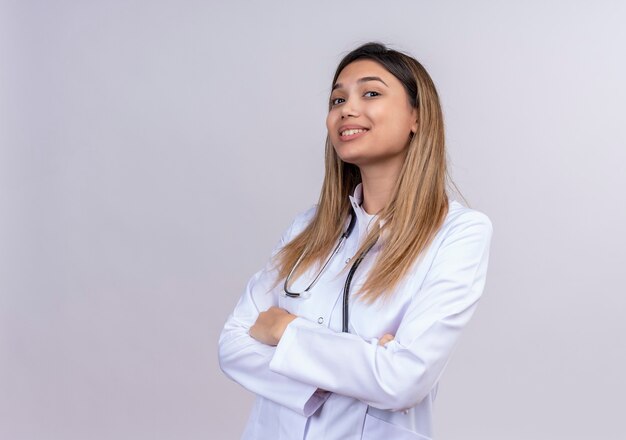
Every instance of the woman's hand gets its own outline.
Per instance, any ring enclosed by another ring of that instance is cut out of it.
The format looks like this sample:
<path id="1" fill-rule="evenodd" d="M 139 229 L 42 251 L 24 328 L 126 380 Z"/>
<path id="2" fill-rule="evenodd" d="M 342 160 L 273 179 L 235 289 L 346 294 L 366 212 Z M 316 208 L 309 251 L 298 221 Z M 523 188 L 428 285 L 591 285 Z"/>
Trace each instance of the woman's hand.
<path id="1" fill-rule="evenodd" d="M 389 342 L 394 339 L 394 335 L 388 334 L 384 334 L 379 340 L 378 344 L 382 346 L 383 346 L 388 342 Z"/>
<path id="2" fill-rule="evenodd" d="M 266 311 L 260 312 L 255 323 L 250 327 L 249 332 L 250 336 L 259 341 L 265 344 L 273 346 L 277 345 L 281 338 L 288 324 L 298 316 L 291 314 L 284 309 L 273 306 Z M 394 339 L 394 335 L 390 334 L 384 334 L 379 340 L 378 344 L 382 346 Z"/>
<path id="3" fill-rule="evenodd" d="M 249 330 L 249 335 L 255 339 L 265 344 L 273 346 L 277 345 L 281 338 L 288 324 L 298 316 L 291 314 L 284 309 L 273 306 L 266 311 L 260 312 L 255 323 L 253 325 Z"/>

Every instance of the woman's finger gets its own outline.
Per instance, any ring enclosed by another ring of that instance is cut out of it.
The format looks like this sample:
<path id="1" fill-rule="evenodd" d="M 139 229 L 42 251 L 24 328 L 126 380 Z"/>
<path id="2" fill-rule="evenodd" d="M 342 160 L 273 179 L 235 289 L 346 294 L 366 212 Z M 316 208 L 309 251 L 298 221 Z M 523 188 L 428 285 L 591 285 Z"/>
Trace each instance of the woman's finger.
<path id="1" fill-rule="evenodd" d="M 388 334 L 384 334 L 379 340 L 379 345 L 381 345 L 381 346 L 394 339 L 394 335 Z"/>

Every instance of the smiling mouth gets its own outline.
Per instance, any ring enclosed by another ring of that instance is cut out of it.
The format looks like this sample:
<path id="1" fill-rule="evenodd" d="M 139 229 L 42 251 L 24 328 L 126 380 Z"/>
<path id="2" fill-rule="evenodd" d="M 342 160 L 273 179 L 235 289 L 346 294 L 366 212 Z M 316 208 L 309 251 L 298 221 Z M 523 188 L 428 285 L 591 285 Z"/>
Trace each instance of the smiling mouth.
<path id="1" fill-rule="evenodd" d="M 367 131 L 367 129 L 348 129 L 341 132 L 340 133 L 341 136 L 350 136 L 355 134 L 362 133 Z"/>

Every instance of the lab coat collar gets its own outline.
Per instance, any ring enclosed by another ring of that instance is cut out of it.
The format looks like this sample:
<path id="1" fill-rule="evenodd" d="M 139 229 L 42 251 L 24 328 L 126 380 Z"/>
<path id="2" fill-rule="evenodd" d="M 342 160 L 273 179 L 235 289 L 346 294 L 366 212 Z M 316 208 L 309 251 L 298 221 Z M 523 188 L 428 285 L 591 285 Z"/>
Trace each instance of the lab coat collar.
<path id="1" fill-rule="evenodd" d="M 364 230 L 369 230 L 368 226 L 369 220 L 368 215 L 361 206 L 363 201 L 363 192 L 362 181 L 356 185 L 353 191 L 352 195 L 349 195 L 350 202 L 352 205 L 356 213 L 358 224 L 365 226 Z M 379 219 L 377 214 L 372 221 L 373 222 L 377 220 L 379 223 L 379 227 L 383 227 L 384 221 Z"/>
<path id="2" fill-rule="evenodd" d="M 361 206 L 363 199 L 363 194 L 362 181 L 354 188 L 352 195 L 348 195 L 353 208 L 356 213 L 359 220 L 366 218 L 366 213 Z"/>
<path id="3" fill-rule="evenodd" d="M 362 203 L 363 199 L 363 193 L 362 182 L 359 182 L 354 189 L 352 195 L 349 195 L 350 200 L 354 202 L 356 202 L 360 205 Z"/>

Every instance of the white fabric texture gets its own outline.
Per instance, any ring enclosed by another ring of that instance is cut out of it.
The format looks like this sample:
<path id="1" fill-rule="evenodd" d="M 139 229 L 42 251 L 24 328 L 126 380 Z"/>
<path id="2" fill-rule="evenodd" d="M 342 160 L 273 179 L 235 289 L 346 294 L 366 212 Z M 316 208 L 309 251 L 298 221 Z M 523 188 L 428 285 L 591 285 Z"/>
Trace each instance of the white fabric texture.
<path id="1" fill-rule="evenodd" d="M 462 331 L 474 312 L 485 285 L 492 232 L 491 220 L 484 214 L 452 200 L 444 223 L 427 249 L 413 265 L 408 275 L 395 290 L 389 303 L 367 305 L 351 296 L 349 303 L 349 333 L 342 333 L 342 293 L 348 266 L 375 217 L 362 210 L 362 183 L 349 197 L 358 218 L 354 230 L 312 289 L 310 299 L 284 297 L 282 282 L 270 291 L 276 275 L 269 263 L 251 277 L 233 312 L 229 315 L 219 339 L 219 364 L 226 375 L 257 395 L 254 405 L 243 434 L 242 439 L 432 439 L 432 411 L 438 382 Z M 298 316 L 287 327 L 277 346 L 268 346 L 253 339 L 248 333 L 259 312 L 276 305 Z M 297 216 L 274 249 L 272 255 L 305 228 L 317 209 L 315 205 Z M 380 250 L 380 239 L 362 262 L 352 279 L 351 294 L 362 285 Z M 293 282 L 291 290 L 302 291 L 316 274 L 315 267 Z M 377 342 L 386 332 L 396 337 L 382 347 Z"/>

